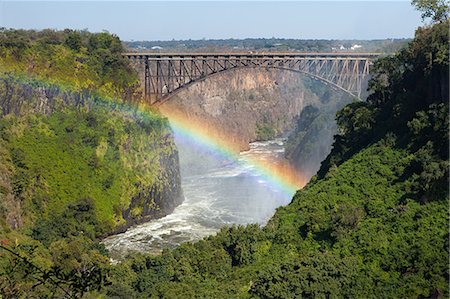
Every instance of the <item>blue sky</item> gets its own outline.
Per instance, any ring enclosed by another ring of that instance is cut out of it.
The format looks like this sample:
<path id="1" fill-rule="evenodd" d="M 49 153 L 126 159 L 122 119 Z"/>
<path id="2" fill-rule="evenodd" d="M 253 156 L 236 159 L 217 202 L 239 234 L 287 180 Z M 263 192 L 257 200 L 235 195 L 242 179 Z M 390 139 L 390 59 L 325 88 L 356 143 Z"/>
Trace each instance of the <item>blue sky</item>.
<path id="1" fill-rule="evenodd" d="M 31 29 L 42 29 L 46 28 L 61 29 L 67 28 L 78 29 L 85 29 L 96 32 L 104 30 L 117 34 L 122 40 L 156 40 L 218 38 L 268 38 L 272 37 L 308 39 L 363 39 L 406 38 L 413 37 L 415 28 L 421 24 L 420 13 L 414 10 L 409 1 L 278 1 L 171 1 L 10 1 L 0 0 L 0 27 Z"/>

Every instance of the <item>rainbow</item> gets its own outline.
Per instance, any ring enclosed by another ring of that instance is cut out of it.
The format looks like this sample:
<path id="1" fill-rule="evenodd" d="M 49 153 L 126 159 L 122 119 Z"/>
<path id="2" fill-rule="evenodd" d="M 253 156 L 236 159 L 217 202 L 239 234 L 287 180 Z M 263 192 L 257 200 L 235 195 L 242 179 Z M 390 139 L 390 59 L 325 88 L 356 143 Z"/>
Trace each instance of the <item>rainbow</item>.
<path id="1" fill-rule="evenodd" d="M 307 180 L 301 173 L 285 161 L 281 161 L 277 163 L 270 163 L 244 156 L 240 156 L 232 136 L 227 135 L 208 126 L 200 120 L 188 116 L 184 113 L 177 110 L 172 107 L 163 105 L 159 107 L 159 112 L 170 121 L 171 126 L 177 137 L 181 138 L 194 145 L 212 152 L 216 156 L 227 160 L 238 161 L 243 161 L 244 164 L 252 165 L 255 172 L 266 180 L 270 184 L 283 192 L 286 196 L 293 196 L 297 190 L 301 188 L 306 184 Z M 152 108 L 145 104 L 135 105 L 128 105 L 115 99 L 109 98 L 103 95 L 96 94 L 95 101 L 100 104 L 111 106 L 124 112 L 132 112 L 150 116 L 156 112 Z M 58 86 L 62 91 L 69 92 L 75 92 L 77 91 L 68 84 L 58 83 L 48 80 L 24 75 L 18 75 L 17 73 L 13 76 L 16 80 L 31 83 L 29 81 L 46 86 Z"/>
<path id="2" fill-rule="evenodd" d="M 233 137 L 218 131 L 210 127 L 200 119 L 187 115 L 181 111 L 163 105 L 159 107 L 161 114 L 167 117 L 176 136 L 194 144 L 199 147 L 213 152 L 217 156 L 224 159 L 235 161 L 243 161 L 243 163 L 254 166 L 252 170 L 273 186 L 282 191 L 285 195 L 293 196 L 297 190 L 303 187 L 306 183 L 307 179 L 298 170 L 293 167 L 286 161 L 269 162 L 260 160 L 246 156 L 240 156 L 235 144 L 233 142 Z"/>

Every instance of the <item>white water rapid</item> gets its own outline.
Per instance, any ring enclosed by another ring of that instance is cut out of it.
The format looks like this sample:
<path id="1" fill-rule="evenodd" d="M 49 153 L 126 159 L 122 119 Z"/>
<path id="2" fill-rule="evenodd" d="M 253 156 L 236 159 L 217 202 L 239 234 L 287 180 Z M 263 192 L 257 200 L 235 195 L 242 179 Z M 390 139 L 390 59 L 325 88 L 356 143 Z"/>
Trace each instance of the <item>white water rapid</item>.
<path id="1" fill-rule="evenodd" d="M 279 159 L 284 156 L 283 139 L 251 143 L 249 151 L 241 153 L 238 161 L 231 161 L 225 158 L 218 158 L 210 153 L 193 148 L 188 144 L 176 139 L 180 154 L 180 159 L 182 179 L 182 186 L 185 198 L 184 202 L 175 209 L 173 213 L 163 218 L 145 223 L 131 228 L 126 232 L 106 238 L 103 242 L 113 257 L 121 256 L 131 251 L 158 253 L 164 248 L 176 246 L 183 242 L 194 241 L 215 233 L 224 225 L 257 223 L 264 225 L 274 213 L 276 208 L 289 203 L 294 194 L 287 194 L 277 186 L 269 183 L 265 178 L 254 171 L 255 166 L 241 163 L 248 156 L 262 160 Z"/>

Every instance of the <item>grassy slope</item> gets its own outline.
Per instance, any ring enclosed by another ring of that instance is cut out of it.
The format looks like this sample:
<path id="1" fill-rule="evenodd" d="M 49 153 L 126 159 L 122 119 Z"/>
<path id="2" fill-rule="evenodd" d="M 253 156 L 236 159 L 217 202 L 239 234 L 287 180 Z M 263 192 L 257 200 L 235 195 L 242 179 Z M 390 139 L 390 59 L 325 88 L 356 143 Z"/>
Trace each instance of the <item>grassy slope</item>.
<path id="1" fill-rule="evenodd" d="M 95 211 L 96 235 L 110 231 L 115 226 L 124 222 L 121 212 L 128 207 L 131 199 L 142 187 L 157 183 L 161 167 L 159 157 L 165 151 L 170 152 L 175 147 L 166 137 L 170 134 L 167 121 L 154 113 L 138 113 L 116 98 L 129 98 L 136 90 L 137 77 L 122 55 L 123 49 L 120 41 L 116 36 L 105 33 L 94 34 L 84 31 L 33 31 L 0 29 L 0 114 L 5 115 L 0 121 L 1 143 L 5 162 L 8 166 L 3 173 L 5 184 L 2 196 L 9 196 L 9 202 L 3 204 L 6 216 L 10 220 L 16 216 L 18 228 L 23 223 L 32 228 L 36 221 L 61 216 L 69 206 L 87 200 Z M 131 212 L 139 215 L 139 209 Z"/>

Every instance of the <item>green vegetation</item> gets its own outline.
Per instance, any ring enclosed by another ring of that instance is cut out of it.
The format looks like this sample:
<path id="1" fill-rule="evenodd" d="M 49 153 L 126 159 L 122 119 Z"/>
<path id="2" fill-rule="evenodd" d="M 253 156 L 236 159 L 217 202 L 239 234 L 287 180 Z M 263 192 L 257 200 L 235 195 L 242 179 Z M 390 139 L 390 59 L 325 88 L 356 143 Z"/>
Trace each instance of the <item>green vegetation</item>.
<path id="1" fill-rule="evenodd" d="M 412 3 L 418 10 L 422 12 L 422 19 L 430 18 L 434 22 L 443 22 L 447 20 L 449 13 L 449 9 L 450 9 L 448 0 L 412 0 Z"/>
<path id="2" fill-rule="evenodd" d="M 273 125 L 270 124 L 266 122 L 262 122 L 264 123 L 257 123 L 256 126 L 255 132 L 256 136 L 256 140 L 260 141 L 269 140 L 275 138 L 277 135 L 277 133 L 273 126 Z"/>

